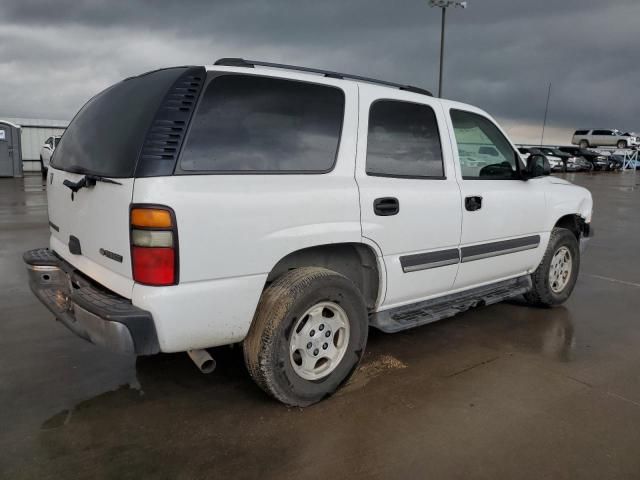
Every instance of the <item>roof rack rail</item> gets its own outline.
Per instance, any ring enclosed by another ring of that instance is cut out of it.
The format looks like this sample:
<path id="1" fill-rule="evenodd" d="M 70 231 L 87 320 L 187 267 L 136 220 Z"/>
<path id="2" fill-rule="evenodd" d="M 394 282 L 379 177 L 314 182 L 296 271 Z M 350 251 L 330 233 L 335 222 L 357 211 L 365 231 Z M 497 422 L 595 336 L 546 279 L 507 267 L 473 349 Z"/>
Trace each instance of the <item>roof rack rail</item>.
<path id="1" fill-rule="evenodd" d="M 216 61 L 214 65 L 225 66 L 253 68 L 256 66 L 284 69 L 309 73 L 319 74 L 330 78 L 347 79 L 388 86 L 415 93 L 433 96 L 431 92 L 422 88 L 385 81 L 361 76 L 299 66 L 258 61 L 251 60 L 247 60 L 240 58 L 223 58 Z"/>

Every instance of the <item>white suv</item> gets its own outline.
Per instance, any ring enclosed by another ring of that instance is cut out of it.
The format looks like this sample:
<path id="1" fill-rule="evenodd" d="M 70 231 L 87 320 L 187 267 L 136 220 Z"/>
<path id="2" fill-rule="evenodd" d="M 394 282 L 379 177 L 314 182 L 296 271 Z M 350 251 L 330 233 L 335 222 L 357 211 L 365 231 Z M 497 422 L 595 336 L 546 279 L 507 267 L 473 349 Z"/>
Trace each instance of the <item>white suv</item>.
<path id="1" fill-rule="evenodd" d="M 635 148 L 640 144 L 640 140 L 636 136 L 614 129 L 606 130 L 579 130 L 575 131 L 572 140 L 572 144 L 578 145 L 582 148 L 597 147 L 602 146 L 607 147 L 617 147 L 618 149 Z"/>
<path id="2" fill-rule="evenodd" d="M 32 290 L 60 321 L 83 338 L 118 351 L 140 355 L 186 351 L 207 372 L 215 365 L 205 348 L 242 342 L 248 371 L 262 389 L 285 404 L 305 406 L 325 398 L 346 381 L 363 358 L 369 325 L 391 333 L 432 322 L 465 310 L 523 294 L 531 304 L 548 306 L 563 303 L 574 289 L 580 264 L 580 246 L 590 235 L 592 200 L 589 191 L 549 175 L 549 166 L 542 156 L 532 155 L 525 166 L 511 142 L 487 113 L 468 105 L 435 98 L 422 89 L 330 72 L 225 58 L 213 65 L 164 69 L 124 80 L 92 98 L 75 117 L 61 140 L 47 177 L 50 247 L 25 253 Z"/>

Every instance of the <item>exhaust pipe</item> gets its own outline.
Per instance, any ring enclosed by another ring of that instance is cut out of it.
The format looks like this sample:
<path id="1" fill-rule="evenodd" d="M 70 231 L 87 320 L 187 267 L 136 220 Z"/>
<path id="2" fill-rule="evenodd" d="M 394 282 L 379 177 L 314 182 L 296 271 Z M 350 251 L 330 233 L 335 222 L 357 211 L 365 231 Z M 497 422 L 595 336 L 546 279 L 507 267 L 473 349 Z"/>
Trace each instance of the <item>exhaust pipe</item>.
<path id="1" fill-rule="evenodd" d="M 197 350 L 191 350 L 187 351 L 187 353 L 191 359 L 196 365 L 202 373 L 207 374 L 211 373 L 215 370 L 216 366 L 216 361 L 211 357 L 207 351 L 203 349 Z"/>

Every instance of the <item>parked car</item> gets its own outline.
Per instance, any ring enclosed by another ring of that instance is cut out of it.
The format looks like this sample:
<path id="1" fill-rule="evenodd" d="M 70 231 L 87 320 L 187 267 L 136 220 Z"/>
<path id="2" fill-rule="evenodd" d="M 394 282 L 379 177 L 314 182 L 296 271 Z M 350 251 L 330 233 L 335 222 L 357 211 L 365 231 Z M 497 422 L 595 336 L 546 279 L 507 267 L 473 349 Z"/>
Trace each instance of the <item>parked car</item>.
<path id="1" fill-rule="evenodd" d="M 569 163 L 573 161 L 574 157 L 570 154 L 562 151 L 555 147 L 541 147 L 540 150 L 548 156 L 550 155 L 554 156 L 558 158 L 562 161 L 563 166 L 563 170 L 567 170 Z"/>
<path id="2" fill-rule="evenodd" d="M 593 164 L 582 157 L 572 157 L 567 161 L 567 172 L 573 172 L 590 171 L 594 170 Z"/>
<path id="3" fill-rule="evenodd" d="M 568 160 L 573 157 L 569 154 L 553 148 L 545 147 L 527 147 L 519 146 L 518 150 L 525 161 L 531 154 L 536 154 L 545 156 L 549 162 L 552 168 L 552 171 L 565 171 Z"/>
<path id="4" fill-rule="evenodd" d="M 46 177 L 50 162 L 50 160 L 60 140 L 61 136 L 50 136 L 44 143 L 41 148 L 40 153 L 40 158 L 41 174 L 44 179 Z"/>
<path id="5" fill-rule="evenodd" d="M 559 150 L 570 154 L 574 156 L 578 156 L 583 158 L 592 164 L 594 170 L 605 170 L 608 168 L 609 164 L 605 156 L 598 152 L 591 150 L 578 147 L 568 146 L 570 147 L 562 146 Z"/>
<path id="6" fill-rule="evenodd" d="M 543 147 L 533 147 L 528 150 L 533 154 L 544 155 L 547 159 L 551 167 L 552 171 L 556 172 L 560 172 L 565 170 L 565 164 L 563 160 L 562 156 L 554 154 L 556 153 L 551 149 Z"/>
<path id="7" fill-rule="evenodd" d="M 616 154 L 612 152 L 601 152 L 603 156 L 607 159 L 608 165 L 607 170 L 612 171 L 621 169 L 624 163 L 624 156 Z"/>
<path id="8" fill-rule="evenodd" d="M 628 148 L 637 147 L 640 141 L 637 137 L 626 134 L 616 129 L 604 129 L 600 130 L 576 130 L 572 138 L 572 145 L 578 145 L 584 149 L 591 147 L 604 146 L 613 146 L 621 149 Z"/>
<path id="9" fill-rule="evenodd" d="M 476 107 L 433 97 L 422 89 L 319 70 L 225 58 L 213 65 L 163 69 L 129 78 L 94 96 L 73 119 L 53 156 L 47 188 L 50 235 L 49 247 L 24 253 L 33 292 L 66 327 L 91 342 L 134 355 L 187 351 L 202 371 L 212 371 L 214 362 L 205 348 L 241 342 L 249 374 L 264 391 L 285 404 L 303 406 L 321 401 L 345 383 L 363 358 L 370 326 L 390 333 L 420 326 L 477 306 L 524 294 L 529 305 L 553 306 L 565 302 L 573 290 L 580 266 L 581 247 L 591 235 L 592 198 L 588 190 L 549 175 L 550 166 L 541 155 L 531 155 L 526 165 L 493 117 Z"/>

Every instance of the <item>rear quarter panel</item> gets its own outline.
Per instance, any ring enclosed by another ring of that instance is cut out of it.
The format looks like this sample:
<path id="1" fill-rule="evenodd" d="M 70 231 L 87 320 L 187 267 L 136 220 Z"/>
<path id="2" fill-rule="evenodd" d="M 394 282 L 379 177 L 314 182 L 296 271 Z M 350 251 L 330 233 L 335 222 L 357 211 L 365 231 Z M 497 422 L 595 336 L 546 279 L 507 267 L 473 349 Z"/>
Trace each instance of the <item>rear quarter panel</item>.
<path id="1" fill-rule="evenodd" d="M 160 288 L 134 285 L 133 303 L 152 312 L 154 317 L 162 350 L 166 352 L 208 347 L 241 341 L 247 333 L 268 274 L 280 259 L 294 251 L 316 245 L 361 241 L 360 210 L 358 192 L 354 177 L 357 115 L 357 91 L 355 85 L 352 91 L 345 91 L 345 115 L 340 146 L 334 169 L 327 174 L 226 174 L 192 175 L 136 179 L 133 197 L 133 203 L 150 203 L 167 205 L 176 212 L 179 242 L 180 285 Z"/>

